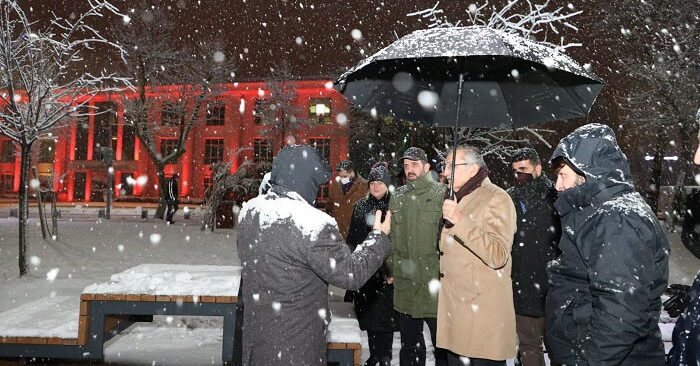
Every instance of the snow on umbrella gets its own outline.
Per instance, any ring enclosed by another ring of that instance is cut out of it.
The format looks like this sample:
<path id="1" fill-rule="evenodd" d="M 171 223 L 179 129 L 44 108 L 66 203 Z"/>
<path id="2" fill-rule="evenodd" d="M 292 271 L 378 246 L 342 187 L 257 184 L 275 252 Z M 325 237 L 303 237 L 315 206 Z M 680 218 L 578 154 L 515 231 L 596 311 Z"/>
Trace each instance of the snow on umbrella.
<path id="1" fill-rule="evenodd" d="M 536 123 L 586 116 L 603 86 L 603 81 L 557 49 L 503 30 L 481 26 L 420 29 L 403 37 L 360 63 L 339 77 L 335 85 L 356 107 L 384 116 L 389 116 L 433 126 L 500 128 L 517 128 Z"/>

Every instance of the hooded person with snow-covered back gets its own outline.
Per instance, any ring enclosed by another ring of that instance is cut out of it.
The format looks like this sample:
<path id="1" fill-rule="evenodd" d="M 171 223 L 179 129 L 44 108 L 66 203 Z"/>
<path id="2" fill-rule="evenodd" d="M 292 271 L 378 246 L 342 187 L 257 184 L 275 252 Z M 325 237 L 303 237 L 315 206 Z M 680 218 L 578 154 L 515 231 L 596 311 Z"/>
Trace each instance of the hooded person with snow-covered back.
<path id="1" fill-rule="evenodd" d="M 557 170 L 556 189 L 560 192 L 555 206 L 561 217 L 562 235 L 559 245 L 562 255 L 549 264 L 548 273 L 550 286 L 546 303 L 547 333 L 549 356 L 555 362 L 568 365 L 664 365 L 664 349 L 658 325 L 662 294 L 667 286 L 669 245 L 666 235 L 649 206 L 634 189 L 627 159 L 618 146 L 613 132 L 607 125 L 589 124 L 576 130 L 561 140 L 550 161 Z"/>
<path id="2" fill-rule="evenodd" d="M 389 230 L 389 217 L 382 223 L 380 214 L 375 221 L 374 229 L 353 253 L 344 241 L 333 218 L 313 207 L 311 203 L 315 200 L 319 187 L 330 180 L 330 171 L 315 149 L 305 145 L 284 148 L 274 159 L 268 192 L 244 203 L 240 213 L 237 239 L 238 253 L 243 266 L 241 287 L 244 306 L 243 327 L 243 365 L 257 366 L 276 365 L 326 365 L 327 328 L 331 315 L 328 309 L 328 284 L 347 289 L 357 290 L 377 271 L 390 251 Z"/>

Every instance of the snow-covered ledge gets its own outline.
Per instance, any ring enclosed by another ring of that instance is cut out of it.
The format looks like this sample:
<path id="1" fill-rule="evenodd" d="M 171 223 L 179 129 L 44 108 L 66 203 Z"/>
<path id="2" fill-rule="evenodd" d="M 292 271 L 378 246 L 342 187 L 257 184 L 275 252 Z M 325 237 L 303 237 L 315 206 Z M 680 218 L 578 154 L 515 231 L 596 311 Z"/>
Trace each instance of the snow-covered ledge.
<path id="1" fill-rule="evenodd" d="M 328 334 L 327 339 L 329 343 L 361 343 L 361 332 L 354 308 L 353 303 L 339 302 L 330 302 L 329 307 L 331 311 L 331 321 L 328 328 Z"/>
<path id="2" fill-rule="evenodd" d="M 109 282 L 99 283 L 88 286 L 83 290 L 83 294 L 105 294 L 124 295 L 131 294 L 154 295 L 207 296 L 237 296 L 241 277 L 242 267 L 237 266 L 155 264 L 143 264 L 116 274 L 112 275 Z"/>

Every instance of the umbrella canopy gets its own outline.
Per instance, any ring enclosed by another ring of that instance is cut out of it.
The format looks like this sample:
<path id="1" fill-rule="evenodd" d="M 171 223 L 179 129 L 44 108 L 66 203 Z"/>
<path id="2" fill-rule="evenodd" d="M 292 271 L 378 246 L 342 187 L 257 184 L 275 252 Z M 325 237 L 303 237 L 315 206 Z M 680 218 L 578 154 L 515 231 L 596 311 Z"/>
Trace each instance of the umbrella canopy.
<path id="1" fill-rule="evenodd" d="M 433 126 L 450 126 L 496 128 L 515 128 L 537 123 L 586 116 L 604 84 L 601 80 L 563 53 L 553 48 L 504 31 L 483 26 L 439 28 L 415 31 L 362 61 L 339 78 L 335 86 L 356 106 L 366 110 L 373 110 L 380 115 L 394 117 Z M 460 74 L 463 79 L 463 86 L 460 90 Z"/>

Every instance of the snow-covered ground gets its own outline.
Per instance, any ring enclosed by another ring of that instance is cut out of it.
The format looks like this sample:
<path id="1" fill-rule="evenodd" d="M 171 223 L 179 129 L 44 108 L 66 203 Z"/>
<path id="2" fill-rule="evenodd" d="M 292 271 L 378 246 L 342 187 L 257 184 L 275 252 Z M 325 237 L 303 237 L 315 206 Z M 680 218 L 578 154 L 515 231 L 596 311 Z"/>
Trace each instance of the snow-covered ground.
<path id="1" fill-rule="evenodd" d="M 28 251 L 31 261 L 31 275 L 23 279 L 17 279 L 17 218 L 0 218 L 0 313 L 50 296 L 57 297 L 65 296 L 77 298 L 84 288 L 94 283 L 109 281 L 111 276 L 134 266 L 146 263 L 206 265 L 241 265 L 235 247 L 235 229 L 220 229 L 214 232 L 200 231 L 197 219 L 177 221 L 175 225 L 167 226 L 161 221 L 133 219 L 122 219 L 117 221 L 65 219 L 59 222 L 59 239 L 43 241 L 36 220 L 30 220 L 28 239 Z M 174 317 L 156 317 L 153 323 L 144 323 L 133 326 L 127 331 L 107 343 L 105 350 L 106 363 L 124 365 L 221 365 L 221 334 L 222 321 L 218 318 Z M 700 260 L 695 259 L 681 244 L 677 234 L 672 234 L 671 282 L 690 284 L 695 274 L 700 268 Z M 394 342 L 394 364 L 398 365 L 399 336 L 397 331 Z M 332 287 L 332 298 L 341 301 L 344 291 Z M 362 333 L 363 358 L 368 358 L 367 338 Z M 432 354 L 428 351 L 428 365 L 434 364 Z M 426 327 L 426 345 L 430 344 Z"/>

